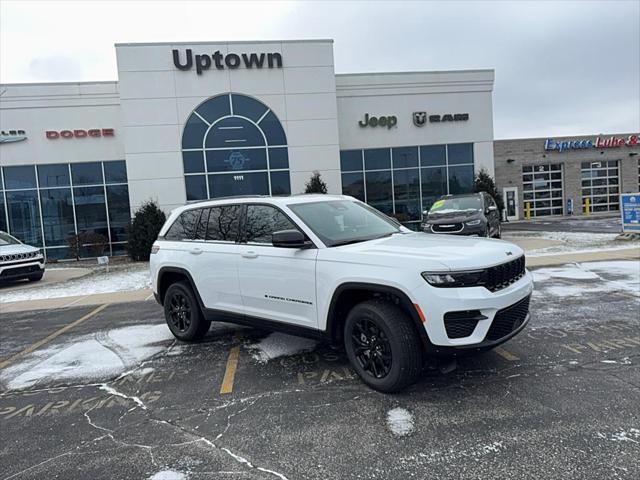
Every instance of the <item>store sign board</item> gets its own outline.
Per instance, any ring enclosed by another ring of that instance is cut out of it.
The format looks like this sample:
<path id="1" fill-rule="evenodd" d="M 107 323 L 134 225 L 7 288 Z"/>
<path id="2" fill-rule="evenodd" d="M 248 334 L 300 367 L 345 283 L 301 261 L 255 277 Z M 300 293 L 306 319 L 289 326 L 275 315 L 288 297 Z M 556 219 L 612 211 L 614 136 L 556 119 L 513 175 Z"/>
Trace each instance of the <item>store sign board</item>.
<path id="1" fill-rule="evenodd" d="M 635 193 L 631 194 L 621 194 L 620 197 L 621 212 L 622 218 L 622 228 L 623 232 L 633 232 L 640 233 L 640 193 Z"/>
<path id="2" fill-rule="evenodd" d="M 191 70 L 195 64 L 196 74 L 201 75 L 203 71 L 209 70 L 212 66 L 219 70 L 228 69 L 236 69 L 243 65 L 246 69 L 278 68 L 282 68 L 283 61 L 281 53 L 244 53 L 238 54 L 234 53 L 222 54 L 219 50 L 210 55 L 206 53 L 193 55 L 192 49 L 186 49 L 183 56 L 178 49 L 172 51 L 173 62 L 175 67 L 180 70 Z"/>
<path id="3" fill-rule="evenodd" d="M 363 128 L 368 127 L 386 127 L 389 129 L 397 125 L 397 116 L 394 115 L 370 116 L 369 113 L 365 113 L 364 119 L 359 121 L 358 125 Z"/>
<path id="4" fill-rule="evenodd" d="M 568 140 L 556 140 L 552 138 L 545 139 L 544 147 L 545 151 L 552 151 L 563 152 L 573 150 L 589 149 L 594 148 L 598 149 L 609 148 L 615 148 L 625 146 L 634 146 L 638 145 L 639 135 L 633 134 L 626 137 L 617 137 L 613 136 L 607 137 L 602 137 L 598 136 L 595 140 L 590 139 Z"/>
<path id="5" fill-rule="evenodd" d="M 25 130 L 6 130 L 0 131 L 0 143 L 10 143 L 22 141 L 26 140 L 27 136 Z"/>
<path id="6" fill-rule="evenodd" d="M 60 130 L 62 131 L 52 130 L 46 131 L 45 135 L 47 139 L 54 139 L 63 138 L 67 139 L 74 138 L 83 138 L 90 137 L 94 138 L 101 137 L 111 137 L 115 136 L 115 130 L 112 128 L 98 128 L 94 129 L 88 129 Z"/>

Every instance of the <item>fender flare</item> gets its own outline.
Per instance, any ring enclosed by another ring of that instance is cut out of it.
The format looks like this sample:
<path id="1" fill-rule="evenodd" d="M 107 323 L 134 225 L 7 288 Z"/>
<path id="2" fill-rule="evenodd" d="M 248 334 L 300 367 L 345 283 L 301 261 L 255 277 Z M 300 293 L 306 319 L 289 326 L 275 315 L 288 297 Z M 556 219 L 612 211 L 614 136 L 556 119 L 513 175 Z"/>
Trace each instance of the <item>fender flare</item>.
<path id="1" fill-rule="evenodd" d="M 187 279 L 197 299 L 199 305 L 202 311 L 204 311 L 204 304 L 192 276 L 191 275 L 188 270 L 180 267 L 165 266 L 159 270 L 157 279 L 158 290 L 160 285 L 162 284 L 162 280 L 163 276 L 167 273 L 177 273 L 185 276 Z M 164 298 L 159 298 L 159 303 L 164 306 Z M 160 292 L 158 291 L 158 295 Z"/>

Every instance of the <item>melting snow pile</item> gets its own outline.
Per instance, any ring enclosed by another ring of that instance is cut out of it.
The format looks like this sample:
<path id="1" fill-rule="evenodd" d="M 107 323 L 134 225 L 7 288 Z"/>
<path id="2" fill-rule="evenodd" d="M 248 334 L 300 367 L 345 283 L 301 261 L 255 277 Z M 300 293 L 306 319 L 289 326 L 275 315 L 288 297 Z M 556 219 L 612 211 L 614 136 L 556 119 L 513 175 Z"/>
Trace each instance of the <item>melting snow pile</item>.
<path id="1" fill-rule="evenodd" d="M 101 271 L 76 279 L 51 285 L 35 286 L 29 288 L 3 292 L 0 298 L 0 303 L 43 299 L 96 294 L 143 289 L 150 288 L 150 276 L 148 265 L 142 264 L 129 267 L 121 270 Z"/>
<path id="2" fill-rule="evenodd" d="M 5 369 L 0 374 L 0 381 L 11 390 L 29 388 L 44 379 L 50 382 L 86 379 L 95 380 L 113 377 L 133 368 L 146 359 L 166 349 L 166 341 L 174 338 L 164 323 L 155 325 L 140 325 L 120 328 L 79 337 L 65 343 L 38 350 L 28 356 L 20 363 Z"/>
<path id="3" fill-rule="evenodd" d="M 392 433 L 397 436 L 405 436 L 414 431 L 414 422 L 412 414 L 406 409 L 398 407 L 387 412 L 387 424 Z"/>
<path id="4" fill-rule="evenodd" d="M 149 476 L 149 480 L 184 480 L 188 477 L 185 474 L 174 470 L 164 470 L 157 473 L 150 477 Z"/>
<path id="5" fill-rule="evenodd" d="M 533 257 L 568 253 L 587 252 L 597 252 L 614 250 L 627 249 L 631 247 L 638 246 L 638 242 L 634 241 L 630 242 L 616 242 L 617 233 L 595 233 L 573 232 L 529 232 L 519 231 L 505 233 L 504 239 L 510 241 L 516 241 L 520 238 L 537 238 L 562 242 L 561 244 L 538 248 L 527 251 L 527 257 Z"/>
<path id="6" fill-rule="evenodd" d="M 571 296 L 590 295 L 600 292 L 625 291 L 640 297 L 640 264 L 636 261 L 609 261 L 605 262 L 590 262 L 566 265 L 561 267 L 536 269 L 532 272 L 536 286 L 534 293 L 539 296 L 549 295 L 558 296 Z M 587 280 L 584 282 L 574 283 L 570 280 Z"/>
<path id="7" fill-rule="evenodd" d="M 317 347 L 317 342 L 313 340 L 279 333 L 273 333 L 263 339 L 259 342 L 248 347 L 253 351 L 252 355 L 254 359 L 261 363 L 265 363 L 278 357 L 289 356 L 304 352 L 312 351 Z"/>

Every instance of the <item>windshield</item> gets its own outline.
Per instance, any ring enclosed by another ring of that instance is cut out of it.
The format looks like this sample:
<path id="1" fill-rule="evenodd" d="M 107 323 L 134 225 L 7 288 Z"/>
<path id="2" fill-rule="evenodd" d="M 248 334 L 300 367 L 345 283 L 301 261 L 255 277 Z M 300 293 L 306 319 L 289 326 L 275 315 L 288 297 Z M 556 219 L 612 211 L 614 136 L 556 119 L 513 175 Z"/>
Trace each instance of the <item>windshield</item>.
<path id="1" fill-rule="evenodd" d="M 336 246 L 359 242 L 387 236 L 400 232 L 400 228 L 380 212 L 362 203 L 349 200 L 333 200 L 289 205 L 290 209 L 328 246 Z"/>
<path id="2" fill-rule="evenodd" d="M 481 197 L 477 196 L 465 196 L 463 197 L 459 197 L 447 198 L 439 200 L 434 203 L 429 211 L 430 214 L 442 214 L 457 211 L 478 211 L 482 209 Z"/>
<path id="3" fill-rule="evenodd" d="M 21 243 L 20 241 L 8 234 L 4 232 L 0 232 L 0 246 L 9 245 L 17 245 Z"/>

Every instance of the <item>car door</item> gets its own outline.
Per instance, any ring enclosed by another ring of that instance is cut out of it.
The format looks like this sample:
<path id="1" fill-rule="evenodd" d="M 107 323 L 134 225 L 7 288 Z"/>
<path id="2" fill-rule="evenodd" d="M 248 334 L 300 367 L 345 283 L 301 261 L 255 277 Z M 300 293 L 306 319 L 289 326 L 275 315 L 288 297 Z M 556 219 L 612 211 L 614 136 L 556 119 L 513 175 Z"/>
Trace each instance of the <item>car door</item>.
<path id="1" fill-rule="evenodd" d="M 306 327 L 317 328 L 315 273 L 317 252 L 317 248 L 284 248 L 274 247 L 271 241 L 272 232 L 283 230 L 298 229 L 294 222 L 277 207 L 267 204 L 248 204 L 245 208 L 242 239 L 240 244 L 239 271 L 240 288 L 245 312 L 249 316 Z"/>
<path id="2" fill-rule="evenodd" d="M 242 298 L 240 292 L 238 272 L 239 246 L 237 242 L 239 233 L 240 218 L 242 209 L 242 205 L 223 205 L 202 209 L 193 240 L 188 251 L 192 257 L 189 262 L 192 276 L 202 300 L 206 308 L 228 312 L 243 314 Z"/>

